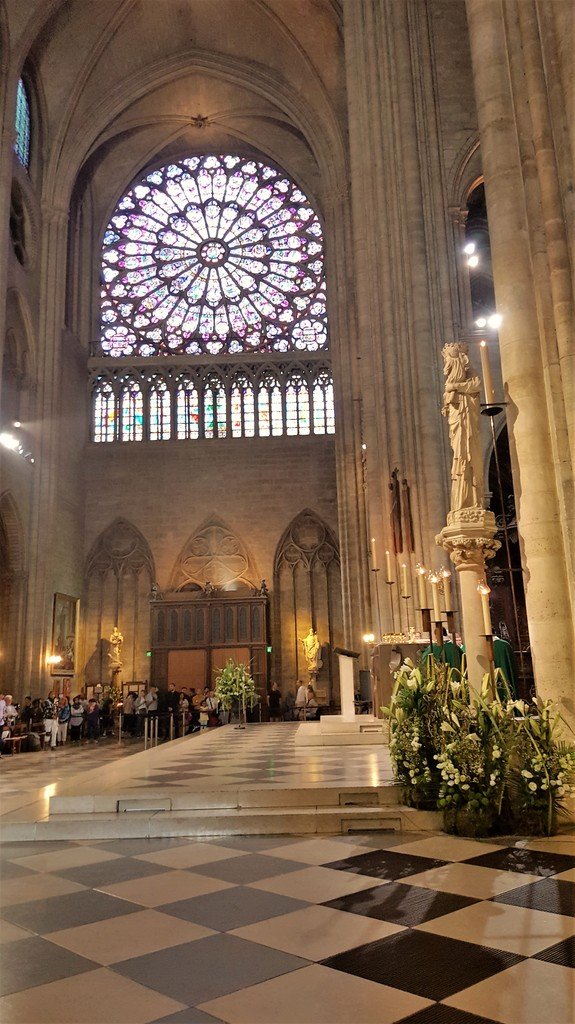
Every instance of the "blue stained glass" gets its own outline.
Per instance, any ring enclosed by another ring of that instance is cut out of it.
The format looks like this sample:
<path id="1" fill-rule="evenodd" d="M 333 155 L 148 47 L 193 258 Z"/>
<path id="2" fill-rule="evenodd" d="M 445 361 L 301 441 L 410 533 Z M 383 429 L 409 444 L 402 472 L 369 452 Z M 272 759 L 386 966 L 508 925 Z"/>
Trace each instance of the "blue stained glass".
<path id="1" fill-rule="evenodd" d="M 104 234 L 102 254 L 103 290 L 101 352 L 112 355 L 127 354 L 117 339 L 130 336 L 130 353 L 141 355 L 224 351 L 235 353 L 246 349 L 266 351 L 327 348 L 327 322 L 325 308 L 317 309 L 317 297 L 325 288 L 322 233 L 315 211 L 300 190 L 276 169 L 235 155 L 188 158 L 149 173 L 121 199 Z M 286 329 L 279 339 L 269 333 L 269 327 L 279 319 Z M 320 322 L 311 332 L 310 321 Z"/>
<path id="2" fill-rule="evenodd" d="M 15 121 L 15 133 L 16 137 L 14 145 L 14 149 L 20 163 L 27 169 L 29 168 L 30 159 L 31 125 L 30 106 L 28 97 L 26 87 L 22 79 L 19 79 L 17 90 Z"/>

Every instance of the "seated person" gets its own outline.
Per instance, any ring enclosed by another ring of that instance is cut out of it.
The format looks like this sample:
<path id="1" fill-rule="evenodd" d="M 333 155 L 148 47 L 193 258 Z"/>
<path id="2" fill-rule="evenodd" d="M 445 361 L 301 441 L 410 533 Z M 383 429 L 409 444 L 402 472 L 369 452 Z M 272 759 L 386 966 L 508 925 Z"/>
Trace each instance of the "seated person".
<path id="1" fill-rule="evenodd" d="M 306 695 L 305 716 L 307 720 L 313 721 L 319 719 L 319 707 L 313 687 L 310 683 L 307 688 Z"/>

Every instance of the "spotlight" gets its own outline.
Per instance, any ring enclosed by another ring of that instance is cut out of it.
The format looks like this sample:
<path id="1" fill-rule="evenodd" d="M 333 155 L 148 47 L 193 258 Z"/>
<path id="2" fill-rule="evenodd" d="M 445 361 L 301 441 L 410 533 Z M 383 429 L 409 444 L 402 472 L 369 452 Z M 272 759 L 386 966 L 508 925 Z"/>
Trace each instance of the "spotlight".
<path id="1" fill-rule="evenodd" d="M 468 242 L 465 246 L 463 250 L 465 254 L 470 255 L 472 255 L 475 251 L 476 246 L 474 242 Z"/>
<path id="2" fill-rule="evenodd" d="M 479 317 L 475 322 L 475 324 L 478 328 L 482 329 L 486 327 L 487 325 L 487 319 L 484 317 Z"/>
<path id="3" fill-rule="evenodd" d="M 487 321 L 488 326 L 493 330 L 497 330 L 501 325 L 503 321 L 503 317 L 499 314 L 495 313 L 490 316 Z"/>
<path id="4" fill-rule="evenodd" d="M 370 644 L 374 642 L 376 636 L 372 633 L 365 633 L 362 638 L 364 643 Z"/>
<path id="5" fill-rule="evenodd" d="M 21 423 L 19 420 L 15 420 L 12 425 L 16 428 L 20 428 L 21 427 Z"/>
<path id="6" fill-rule="evenodd" d="M 476 268 L 479 264 L 479 256 L 475 255 L 470 255 L 467 261 L 467 266 L 471 268 Z"/>
<path id="7" fill-rule="evenodd" d="M 0 433 L 0 442 L 3 446 L 9 450 L 16 451 L 19 447 L 19 442 L 17 438 L 13 435 L 8 432 L 4 431 Z"/>

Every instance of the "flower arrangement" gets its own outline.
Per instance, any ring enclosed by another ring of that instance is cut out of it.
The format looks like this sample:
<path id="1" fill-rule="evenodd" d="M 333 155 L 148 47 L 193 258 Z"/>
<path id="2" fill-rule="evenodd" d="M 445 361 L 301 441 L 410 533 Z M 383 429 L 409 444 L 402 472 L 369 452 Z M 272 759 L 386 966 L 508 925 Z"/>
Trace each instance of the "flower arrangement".
<path id="1" fill-rule="evenodd" d="M 532 708 L 522 704 L 523 716 L 520 720 L 513 772 L 510 784 L 516 825 L 527 827 L 529 832 L 550 835 L 556 827 L 556 820 L 564 798 L 575 794 L 575 747 L 557 738 L 557 733 L 562 723 L 561 717 L 550 702 L 536 701 Z"/>
<path id="2" fill-rule="evenodd" d="M 216 678 L 215 697 L 224 709 L 230 711 L 236 702 L 243 708 L 248 707 L 252 708 L 260 701 L 256 686 L 247 666 L 229 658 L 227 663 L 219 672 Z"/>
<path id="3" fill-rule="evenodd" d="M 467 684 L 457 670 L 435 662 L 430 658 L 424 667 L 416 667 L 408 660 L 398 670 L 390 707 L 382 709 L 390 721 L 390 751 L 396 779 L 404 786 L 404 803 L 416 807 L 431 807 L 443 811 L 446 830 L 457 834 L 480 836 L 492 831 L 550 835 L 554 831 L 563 798 L 575 794 L 575 747 L 557 736 L 563 720 L 552 704 L 536 701 L 532 706 L 512 699 L 504 679 L 496 678 L 497 696 L 492 697 L 490 676 L 484 677 L 482 693 L 471 698 Z"/>

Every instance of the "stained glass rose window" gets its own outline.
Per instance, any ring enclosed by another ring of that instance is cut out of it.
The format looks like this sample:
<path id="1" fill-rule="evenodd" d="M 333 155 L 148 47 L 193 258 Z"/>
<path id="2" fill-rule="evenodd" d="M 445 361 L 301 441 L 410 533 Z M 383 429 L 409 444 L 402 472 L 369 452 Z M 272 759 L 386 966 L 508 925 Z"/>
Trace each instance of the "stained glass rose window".
<path id="1" fill-rule="evenodd" d="M 280 170 L 241 156 L 207 156 L 188 158 L 149 173 L 128 192 L 118 204 L 104 234 L 102 264 L 101 353 L 112 356 L 152 356 L 178 354 L 309 351 L 327 348 L 327 332 L 322 227 L 309 201 L 293 181 Z"/>

